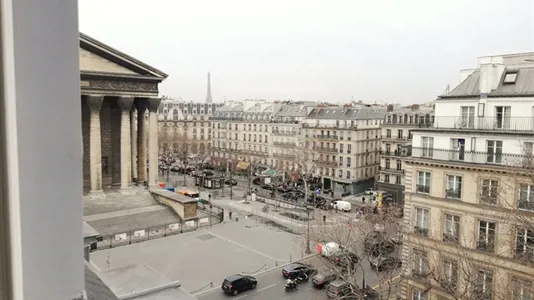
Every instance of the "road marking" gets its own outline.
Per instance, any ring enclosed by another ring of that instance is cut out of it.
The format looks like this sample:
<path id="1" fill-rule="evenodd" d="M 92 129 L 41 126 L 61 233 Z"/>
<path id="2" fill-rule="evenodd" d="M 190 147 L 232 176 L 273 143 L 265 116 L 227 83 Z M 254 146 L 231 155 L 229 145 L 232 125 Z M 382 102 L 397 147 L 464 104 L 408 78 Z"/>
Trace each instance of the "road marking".
<path id="1" fill-rule="evenodd" d="M 232 299 L 236 300 L 241 299 L 249 295 L 247 294 L 241 296 L 240 297 L 234 298 Z"/>
<path id="2" fill-rule="evenodd" d="M 222 236 L 209 231 L 205 231 L 221 239 L 225 240 L 238 246 L 248 250 L 272 260 L 276 260 L 276 259 L 270 256 L 242 244 L 229 239 Z"/>
<path id="3" fill-rule="evenodd" d="M 277 285 L 278 284 L 273 284 L 271 285 L 257 290 L 257 292 L 260 292 L 273 287 Z"/>

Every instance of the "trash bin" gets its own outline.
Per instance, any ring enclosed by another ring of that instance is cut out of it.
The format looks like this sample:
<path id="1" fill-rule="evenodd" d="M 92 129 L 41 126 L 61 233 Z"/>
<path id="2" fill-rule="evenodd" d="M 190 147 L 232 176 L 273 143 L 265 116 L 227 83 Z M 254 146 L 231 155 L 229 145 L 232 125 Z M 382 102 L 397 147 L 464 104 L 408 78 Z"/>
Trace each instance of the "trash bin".
<path id="1" fill-rule="evenodd" d="M 235 221 L 238 222 L 239 222 L 239 217 L 237 214 L 235 217 Z"/>

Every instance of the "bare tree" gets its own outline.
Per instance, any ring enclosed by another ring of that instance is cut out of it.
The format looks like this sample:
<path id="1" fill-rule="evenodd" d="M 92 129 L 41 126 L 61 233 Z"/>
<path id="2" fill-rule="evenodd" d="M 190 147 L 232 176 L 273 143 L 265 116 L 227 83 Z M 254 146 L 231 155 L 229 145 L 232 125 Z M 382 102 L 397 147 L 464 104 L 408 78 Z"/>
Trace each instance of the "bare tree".
<path id="1" fill-rule="evenodd" d="M 399 292 L 400 274 L 402 264 L 399 256 L 400 248 L 395 244 L 397 232 L 396 221 L 392 222 L 395 218 L 386 213 L 377 215 L 367 215 L 358 219 L 349 214 L 335 213 L 331 211 L 326 218 L 329 222 L 318 221 L 311 230 L 313 239 L 324 247 L 329 243 L 336 243 L 340 249 L 328 248 L 336 252 L 326 253 L 328 256 L 321 256 L 320 262 L 315 267 L 334 274 L 335 279 L 343 282 L 350 292 L 343 295 L 341 299 L 356 299 L 363 299 L 364 293 L 374 293 L 380 300 L 391 299 Z"/>
<path id="2" fill-rule="evenodd" d="M 173 137 L 172 138 L 171 128 L 164 125 L 165 126 L 158 126 L 158 145 L 160 153 L 164 154 L 168 154 L 172 149 Z"/>

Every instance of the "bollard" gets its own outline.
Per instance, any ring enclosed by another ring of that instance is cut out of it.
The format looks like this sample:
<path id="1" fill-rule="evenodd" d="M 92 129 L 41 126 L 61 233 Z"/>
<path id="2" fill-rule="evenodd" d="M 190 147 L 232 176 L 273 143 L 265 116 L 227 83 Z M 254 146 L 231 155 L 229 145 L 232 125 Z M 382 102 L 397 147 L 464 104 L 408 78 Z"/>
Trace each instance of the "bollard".
<path id="1" fill-rule="evenodd" d="M 289 258 L 289 262 L 292 262 L 292 254 L 290 254 Z"/>

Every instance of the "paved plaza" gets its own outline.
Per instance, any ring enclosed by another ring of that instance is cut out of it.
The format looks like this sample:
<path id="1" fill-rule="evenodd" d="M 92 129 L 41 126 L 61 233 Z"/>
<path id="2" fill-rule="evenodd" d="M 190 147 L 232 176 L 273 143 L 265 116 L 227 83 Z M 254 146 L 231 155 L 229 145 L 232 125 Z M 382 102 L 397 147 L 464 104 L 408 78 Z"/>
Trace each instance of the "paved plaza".
<path id="1" fill-rule="evenodd" d="M 120 247 L 93 252 L 91 256 L 91 261 L 104 275 L 108 272 L 118 269 L 124 269 L 129 266 L 143 264 L 172 281 L 179 280 L 185 289 L 193 293 L 198 292 L 204 288 L 220 285 L 223 279 L 231 274 L 240 273 L 254 274 L 303 257 L 303 251 L 302 242 L 297 235 L 288 232 L 276 226 L 266 226 L 254 219 L 243 219 L 238 222 L 229 222 L 206 229 Z"/>

